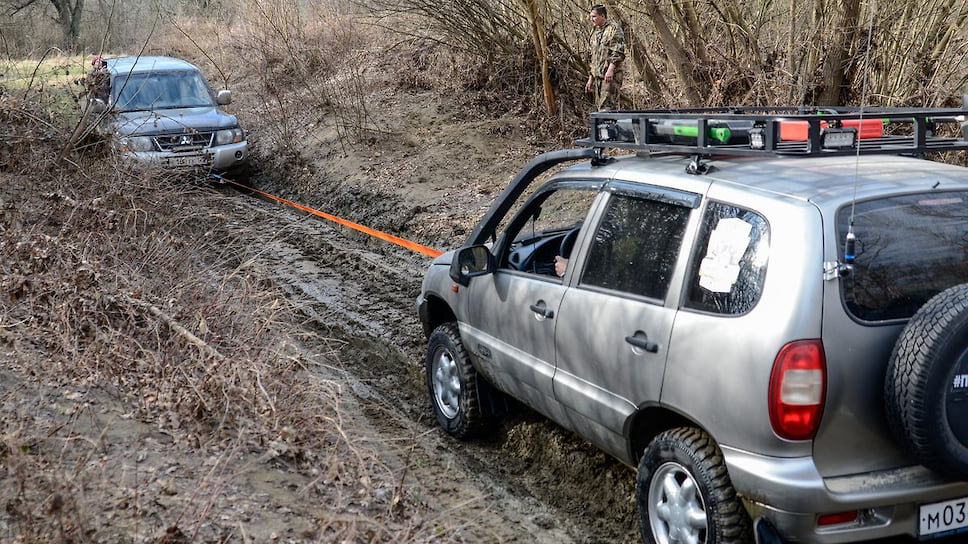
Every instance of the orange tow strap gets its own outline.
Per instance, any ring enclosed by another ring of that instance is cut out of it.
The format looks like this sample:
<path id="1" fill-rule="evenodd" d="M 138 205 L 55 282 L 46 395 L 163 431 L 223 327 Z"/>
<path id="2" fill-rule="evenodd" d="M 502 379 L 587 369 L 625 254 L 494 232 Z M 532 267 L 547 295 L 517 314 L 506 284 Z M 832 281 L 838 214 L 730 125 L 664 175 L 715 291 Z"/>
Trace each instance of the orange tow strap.
<path id="1" fill-rule="evenodd" d="M 442 254 L 442 251 L 435 249 L 374 229 L 335 216 L 258 190 L 249 186 L 241 184 L 219 175 L 212 175 L 222 181 L 253 192 L 293 207 L 300 210 L 351 228 L 372 236 L 398 245 L 434 258 Z"/>

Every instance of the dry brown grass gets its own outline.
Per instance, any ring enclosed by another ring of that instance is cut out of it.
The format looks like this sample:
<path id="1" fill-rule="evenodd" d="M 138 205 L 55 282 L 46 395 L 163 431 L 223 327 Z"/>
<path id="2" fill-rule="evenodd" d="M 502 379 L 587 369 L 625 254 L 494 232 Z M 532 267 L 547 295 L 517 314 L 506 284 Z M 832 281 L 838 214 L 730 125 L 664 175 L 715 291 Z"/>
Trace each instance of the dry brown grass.
<path id="1" fill-rule="evenodd" d="M 342 377 L 324 370 L 338 364 L 331 341 L 312 329 L 256 262 L 259 248 L 277 233 L 259 232 L 235 197 L 214 192 L 207 181 L 132 170 L 107 152 L 70 155 L 58 163 L 62 143 L 71 129 L 46 122 L 47 113 L 32 103 L 5 99 L 0 105 L 0 124 L 12 128 L 0 136 L 0 460 L 0 540 L 7 542 L 132 542 L 259 541 L 250 528 L 262 518 L 237 514 L 239 498 L 247 498 L 246 474 L 281 467 L 296 483 L 290 484 L 292 497 L 271 497 L 268 502 L 299 521 L 295 541 L 407 541 L 418 533 L 447 535 L 447 527 L 438 520 L 425 526 L 414 516 L 422 508 L 406 481 L 411 441 L 388 446 L 366 428 Z"/>

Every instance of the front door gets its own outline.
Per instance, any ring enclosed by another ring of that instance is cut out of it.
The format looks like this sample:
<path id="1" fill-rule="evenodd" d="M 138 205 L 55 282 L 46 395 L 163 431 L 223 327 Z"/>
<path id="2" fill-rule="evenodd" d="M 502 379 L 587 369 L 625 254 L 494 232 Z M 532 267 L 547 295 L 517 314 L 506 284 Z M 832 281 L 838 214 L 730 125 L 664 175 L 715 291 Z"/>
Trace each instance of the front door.
<path id="1" fill-rule="evenodd" d="M 473 278 L 467 287 L 462 287 L 461 334 L 466 348 L 475 355 L 479 369 L 493 384 L 560 422 L 562 414 L 554 399 L 553 380 L 555 369 L 555 334 L 560 306 L 566 287 L 555 270 L 555 261 L 574 239 L 590 210 L 597 194 L 598 185 L 569 183 L 565 186 L 552 184 L 543 188 L 530 199 L 512 221 L 496 247 L 497 269 L 491 274 Z"/>
<path id="2" fill-rule="evenodd" d="M 656 189 L 644 193 L 640 185 L 613 184 L 602 216 L 591 238 L 576 257 L 579 262 L 566 280 L 575 287 L 568 290 L 559 307 L 556 332 L 557 368 L 554 387 L 557 398 L 566 411 L 571 427 L 620 458 L 626 455 L 623 431 L 626 420 L 641 405 L 659 400 L 666 358 L 677 305 L 676 297 L 669 297 L 670 286 L 681 284 L 678 261 L 687 257 L 682 245 L 688 223 L 700 200 L 699 196 Z"/>

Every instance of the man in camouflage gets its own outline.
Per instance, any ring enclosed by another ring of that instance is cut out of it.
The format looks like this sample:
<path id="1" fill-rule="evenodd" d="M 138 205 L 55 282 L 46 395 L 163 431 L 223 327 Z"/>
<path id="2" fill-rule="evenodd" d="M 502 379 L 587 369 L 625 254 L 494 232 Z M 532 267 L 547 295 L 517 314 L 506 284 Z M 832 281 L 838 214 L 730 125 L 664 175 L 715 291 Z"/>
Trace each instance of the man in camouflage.
<path id="1" fill-rule="evenodd" d="M 606 6 L 598 4 L 592 7 L 588 16 L 595 27 L 590 39 L 591 56 L 589 77 L 585 87 L 586 93 L 593 93 L 593 105 L 599 110 L 614 110 L 621 109 L 620 100 L 620 90 L 624 74 L 625 46 L 624 32 L 617 22 L 608 20 Z"/>
<path id="2" fill-rule="evenodd" d="M 100 99 L 107 103 L 110 92 L 110 73 L 107 65 L 107 61 L 100 56 L 95 56 L 91 63 L 93 67 L 91 71 L 87 76 L 85 84 L 88 92 L 92 99 Z"/>

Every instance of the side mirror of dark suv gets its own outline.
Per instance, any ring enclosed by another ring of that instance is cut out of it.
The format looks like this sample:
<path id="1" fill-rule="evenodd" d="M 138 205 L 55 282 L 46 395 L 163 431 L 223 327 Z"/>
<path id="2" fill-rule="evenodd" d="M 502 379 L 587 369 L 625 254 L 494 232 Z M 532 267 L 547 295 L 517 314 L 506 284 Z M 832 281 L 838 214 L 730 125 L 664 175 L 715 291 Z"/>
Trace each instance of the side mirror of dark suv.
<path id="1" fill-rule="evenodd" d="M 100 98 L 92 98 L 86 103 L 86 108 L 89 109 L 91 113 L 96 115 L 101 113 L 108 109 L 106 104 L 104 100 Z"/>
<path id="2" fill-rule="evenodd" d="M 450 277 L 456 282 L 462 286 L 468 286 L 471 278 L 488 274 L 494 269 L 494 257 L 486 245 L 477 245 L 462 248 L 458 250 L 451 264 L 450 273 Z"/>

